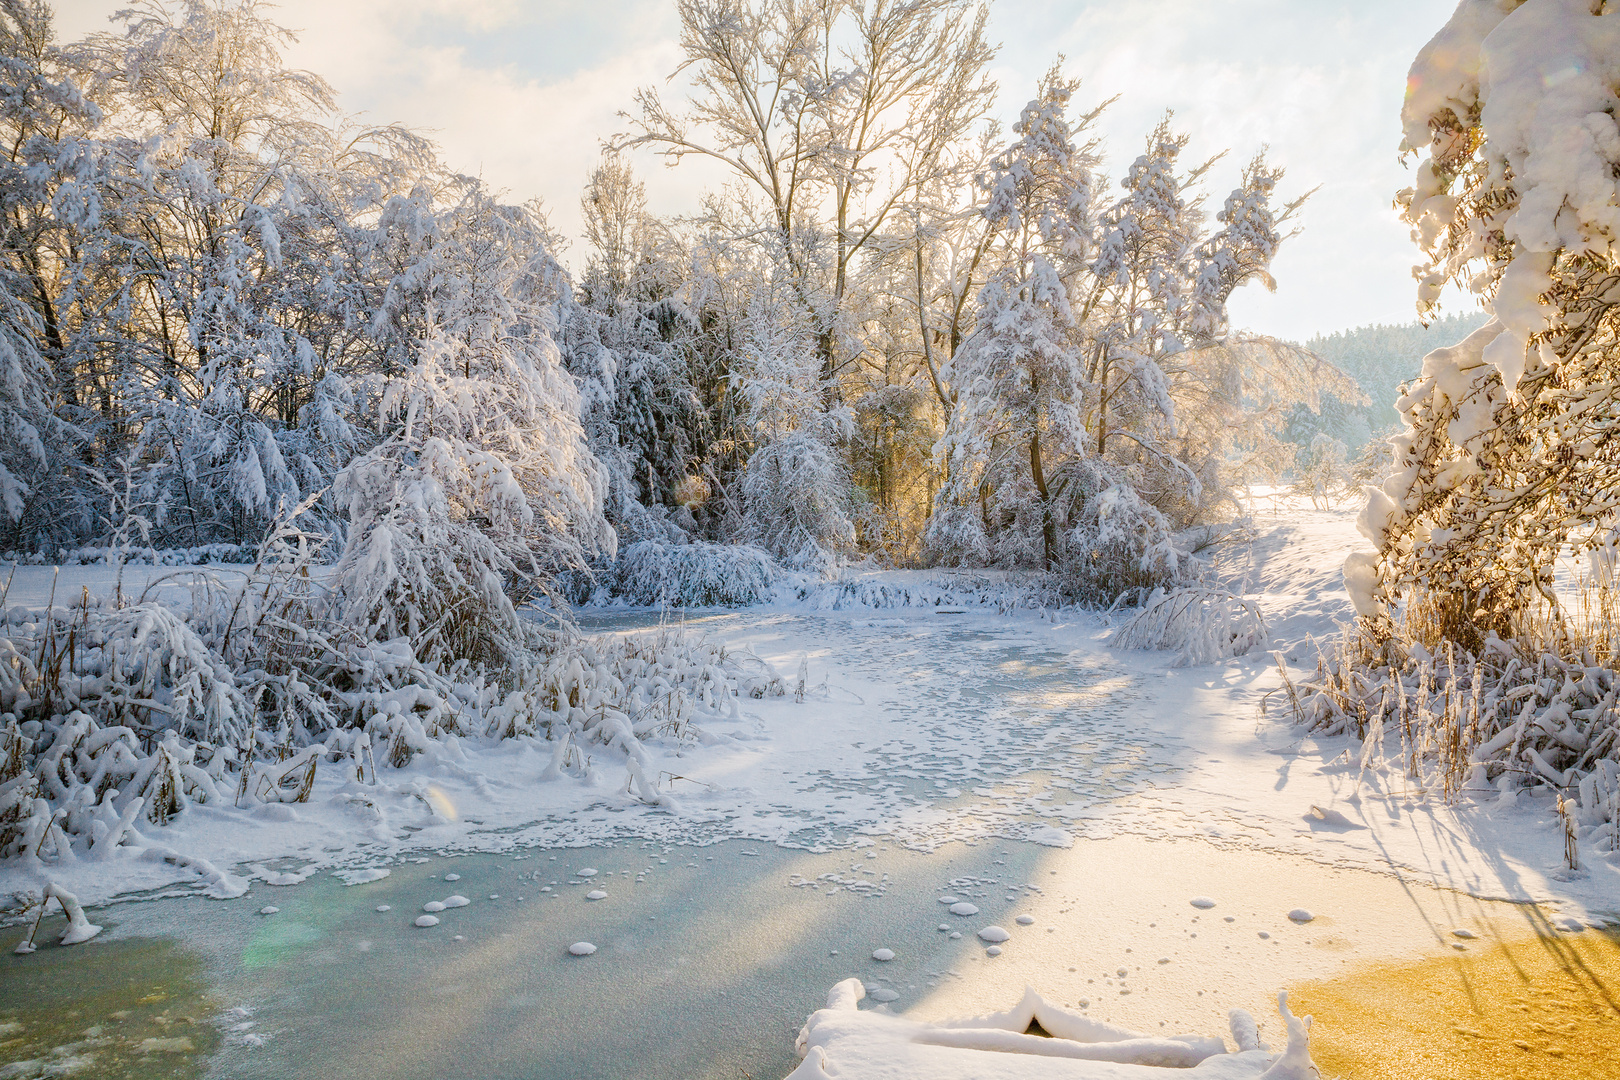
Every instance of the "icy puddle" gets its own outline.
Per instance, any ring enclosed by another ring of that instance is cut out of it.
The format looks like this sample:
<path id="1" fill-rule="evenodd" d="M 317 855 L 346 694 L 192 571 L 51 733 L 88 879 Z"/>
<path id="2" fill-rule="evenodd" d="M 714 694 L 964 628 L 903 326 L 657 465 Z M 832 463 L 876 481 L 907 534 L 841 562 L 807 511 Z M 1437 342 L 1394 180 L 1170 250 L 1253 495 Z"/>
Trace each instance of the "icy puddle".
<path id="1" fill-rule="evenodd" d="M 1290 995 L 1293 1007 L 1328 1020 L 1312 1032 L 1313 1057 L 1325 1075 L 1357 1080 L 1420 1077 L 1430 1080 L 1565 1080 L 1609 1080 L 1620 1075 L 1620 936 L 1591 932 L 1530 937 L 1489 945 L 1477 952 L 1406 963 L 1371 965 L 1343 978 L 1301 986 Z"/>

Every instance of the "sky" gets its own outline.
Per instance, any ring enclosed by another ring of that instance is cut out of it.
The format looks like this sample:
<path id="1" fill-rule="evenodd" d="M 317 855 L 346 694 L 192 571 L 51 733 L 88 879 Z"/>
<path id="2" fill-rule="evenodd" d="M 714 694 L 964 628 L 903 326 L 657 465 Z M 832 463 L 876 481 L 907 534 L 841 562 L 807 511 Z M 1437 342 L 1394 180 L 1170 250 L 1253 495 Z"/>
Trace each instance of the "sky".
<path id="1" fill-rule="evenodd" d="M 1317 188 L 1301 215 L 1302 233 L 1285 244 L 1273 265 L 1277 290 L 1246 286 L 1231 301 L 1234 326 L 1298 340 L 1368 323 L 1410 322 L 1415 316 L 1414 249 L 1390 202 L 1411 179 L 1399 156 L 1399 110 L 1410 60 L 1453 11 L 1455 0 L 1001 0 L 992 4 L 988 36 L 1002 45 L 992 71 L 1001 88 L 997 114 L 1010 123 L 1059 53 L 1067 74 L 1081 78 L 1080 105 L 1120 96 L 1101 121 L 1110 173 L 1117 178 L 1141 150 L 1143 138 L 1167 108 L 1191 138 L 1190 157 L 1231 151 L 1211 175 L 1210 202 L 1216 206 L 1260 147 L 1288 171 L 1279 193 L 1286 197 Z M 620 116 L 638 86 L 656 85 L 668 99 L 685 89 L 685 77 L 666 82 L 680 62 L 675 0 L 282 0 L 272 17 L 299 35 L 286 60 L 323 76 L 338 90 L 340 107 L 379 123 L 398 122 L 431 134 L 448 164 L 522 200 L 540 197 L 553 226 L 569 237 L 580 237 L 579 194 L 606 138 L 626 129 Z M 694 213 L 701 192 L 724 181 L 717 169 L 692 159 L 671 170 L 649 151 L 635 158 L 655 214 Z M 114 26 L 106 20 L 129 0 L 56 0 L 58 35 L 64 41 Z M 583 264 L 585 253 L 578 239 L 561 256 L 571 265 Z M 1446 311 L 1471 309 L 1453 296 Z"/>

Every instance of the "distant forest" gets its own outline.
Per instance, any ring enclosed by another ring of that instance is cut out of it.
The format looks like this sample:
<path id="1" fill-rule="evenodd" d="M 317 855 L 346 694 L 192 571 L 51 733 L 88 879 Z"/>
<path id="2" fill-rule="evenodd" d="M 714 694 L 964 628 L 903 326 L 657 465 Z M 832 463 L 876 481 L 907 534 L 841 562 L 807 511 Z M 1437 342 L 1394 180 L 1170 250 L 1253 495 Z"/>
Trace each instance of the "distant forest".
<path id="1" fill-rule="evenodd" d="M 1330 391 L 1323 392 L 1320 415 L 1300 406 L 1290 419 L 1289 440 L 1305 448 L 1317 434 L 1325 434 L 1343 442 L 1353 457 L 1373 439 L 1390 433 L 1400 426 L 1395 407 L 1401 385 L 1418 376 L 1424 355 L 1436 348 L 1452 345 L 1485 324 L 1489 316 L 1480 310 L 1436 318 L 1428 324 L 1368 325 L 1307 340 L 1305 347 L 1354 378 L 1368 400 L 1359 404 L 1342 400 Z"/>

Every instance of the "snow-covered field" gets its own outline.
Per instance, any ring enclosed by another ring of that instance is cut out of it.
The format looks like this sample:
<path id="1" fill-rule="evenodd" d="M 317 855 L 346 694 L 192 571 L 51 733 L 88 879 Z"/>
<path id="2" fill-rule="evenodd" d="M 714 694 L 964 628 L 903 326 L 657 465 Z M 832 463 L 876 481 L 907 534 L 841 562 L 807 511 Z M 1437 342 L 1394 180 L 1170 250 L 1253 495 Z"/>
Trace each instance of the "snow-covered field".
<path id="1" fill-rule="evenodd" d="M 1332 903 L 1315 928 L 1373 918 L 1340 960 L 1446 946 L 1444 919 L 1462 919 L 1456 904 L 1412 901 L 1425 914 L 1408 929 L 1361 911 L 1380 886 L 1325 883 L 1336 870 L 1377 871 L 1393 895 L 1417 882 L 1482 900 L 1542 901 L 1572 929 L 1620 918 L 1620 870 L 1613 856 L 1590 857 L 1580 874 L 1563 870 L 1563 829 L 1544 799 L 1497 806 L 1494 791 L 1450 805 L 1409 786 L 1398 768 L 1360 770 L 1360 748 L 1343 738 L 1310 739 L 1291 723 L 1274 659 L 1264 652 L 1212 666 L 1173 668 L 1167 654 L 1110 650 L 1111 622 L 1088 612 L 915 608 L 826 610 L 788 602 L 737 611 L 689 613 L 686 626 L 766 659 L 791 682 L 805 670 L 805 695 L 741 700 L 735 721 L 707 725 L 698 737 L 653 739 L 646 745 L 668 804 L 654 808 L 626 793 L 625 767 L 604 755 L 584 776 L 541 780 L 553 756 L 546 743 L 449 738 L 402 769 L 383 768 L 375 786 L 320 772 L 306 804 L 196 805 L 103 860 L 0 867 L 0 895 L 60 884 L 88 903 L 207 893 L 257 910 L 328 870 L 353 883 L 380 879 L 422 853 L 506 853 L 641 840 L 667 846 L 745 840 L 809 854 L 904 849 L 924 853 L 991 841 L 1031 841 L 1054 856 L 1028 882 L 961 880 L 962 898 L 1011 931 L 1001 970 L 989 964 L 894 1005 L 930 1019 L 1009 1008 L 1026 980 L 1080 1015 L 1085 987 L 1026 939 L 1074 920 L 1090 889 L 1117 926 L 1088 928 L 1085 949 L 1158 951 L 1163 930 L 1121 917 L 1122 911 L 1175 912 L 1175 935 L 1197 934 L 1188 897 L 1209 892 L 1227 912 L 1244 914 L 1242 953 L 1200 959 L 1198 984 L 1212 999 L 1190 997 L 1188 955 L 1177 952 L 1139 978 L 1160 993 L 1112 1002 L 1113 1019 L 1145 1030 L 1171 1016 L 1217 1031 L 1231 997 L 1253 1008 L 1289 977 L 1321 969 L 1267 950 L 1307 934 L 1285 914 L 1299 905 Z M 1315 667 L 1310 637 L 1329 635 L 1351 612 L 1337 569 L 1357 538 L 1350 511 L 1260 507 L 1254 537 L 1221 554 L 1222 575 L 1261 605 L 1278 651 L 1299 670 Z M 858 863 L 847 872 L 823 871 L 791 882 L 829 893 L 879 897 L 893 884 L 887 872 L 865 872 Z M 658 622 L 657 614 L 619 609 L 583 613 L 586 630 L 626 635 Z M 44 603 L 51 569 L 19 567 L 10 602 Z M 883 1034 L 829 1017 L 822 1030 L 828 1047 Z M 57 588 L 106 588 L 104 568 L 65 569 Z M 138 909 L 118 908 L 125 934 L 141 923 Z M 1035 913 L 1029 930 L 1012 922 L 1015 907 Z"/>

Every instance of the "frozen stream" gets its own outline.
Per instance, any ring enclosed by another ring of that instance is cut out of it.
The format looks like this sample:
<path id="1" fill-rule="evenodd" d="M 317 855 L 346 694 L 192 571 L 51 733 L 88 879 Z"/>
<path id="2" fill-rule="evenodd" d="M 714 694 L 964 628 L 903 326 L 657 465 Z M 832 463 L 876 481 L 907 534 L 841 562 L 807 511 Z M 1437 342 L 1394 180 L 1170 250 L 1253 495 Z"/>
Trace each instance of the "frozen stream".
<path id="1" fill-rule="evenodd" d="M 578 813 L 550 813 L 520 826 L 474 830 L 417 855 L 386 860 L 392 876 L 354 888 L 321 873 L 292 888 L 256 883 L 251 896 L 226 904 L 162 898 L 116 905 L 96 916 L 110 931 L 88 946 L 12 958 L 16 928 L 1 935 L 0 1023 L 21 1023 L 26 1037 L 0 1043 L 0 1063 L 82 1052 L 127 1066 L 131 1075 L 171 1075 L 181 1058 L 195 1058 L 201 1075 L 285 1077 L 318 1057 L 323 1076 L 774 1077 L 793 1068 L 793 1036 L 833 982 L 855 973 L 898 1009 L 985 959 L 977 928 L 1013 919 L 1039 892 L 1039 862 L 1070 837 L 1056 827 L 1106 815 L 1114 804 L 1174 774 L 1175 747 L 1127 722 L 1134 680 L 1096 648 L 1068 649 L 1019 620 L 913 611 L 904 618 L 751 611 L 689 618 L 689 625 L 767 658 L 788 678 L 808 660 L 809 700 L 748 701 L 725 746 L 669 785 L 682 804 L 676 816 L 607 800 Z M 644 612 L 586 616 L 588 631 L 634 630 L 657 621 Z M 472 900 L 428 929 L 412 925 L 424 903 L 458 894 Z M 128 983 L 63 1014 L 62 986 Z M 975 903 L 982 916 L 951 916 L 937 899 L 948 894 Z M 577 940 L 599 946 L 589 958 L 568 955 Z M 155 994 L 188 1002 L 165 1012 Z M 871 959 L 879 947 L 896 952 L 888 963 Z M 153 952 L 153 938 L 177 943 Z"/>
<path id="2" fill-rule="evenodd" d="M 1111 652 L 1093 618 L 755 609 L 687 617 L 689 626 L 767 661 L 792 684 L 805 664 L 807 696 L 742 700 L 733 719 L 706 723 L 703 737 L 649 742 L 673 810 L 643 805 L 623 794 L 623 766 L 604 754 L 588 775 L 540 783 L 547 747 L 468 741 L 457 761 L 421 761 L 384 777 L 396 790 L 374 821 L 344 810 L 340 777 L 323 777 L 309 803 L 276 817 L 197 806 L 153 836 L 254 877 L 250 894 L 233 902 L 205 902 L 156 863 L 130 861 L 114 885 L 127 901 L 91 911 L 107 932 L 88 944 L 12 957 L 21 928 L 0 929 L 0 1079 L 60 1076 L 691 1078 L 774 1080 L 794 1067 L 793 1037 L 835 981 L 857 975 L 879 1006 L 930 1019 L 1006 1009 L 1029 983 L 1055 1001 L 1140 1030 L 1223 1031 L 1230 1006 L 1271 1015 L 1277 990 L 1377 962 L 1568 930 L 1568 914 L 1469 898 L 1542 899 L 1562 849 L 1544 814 L 1428 800 L 1387 769 L 1367 785 L 1346 746 L 1309 741 L 1260 700 L 1275 676 L 1267 656 L 1201 669 L 1168 669 L 1162 656 Z M 644 611 L 586 614 L 587 631 L 631 632 L 658 622 Z M 1567 885 L 1613 908 L 1612 864 Z M 992 923 L 1012 933 L 996 958 L 974 934 Z M 386 867 L 389 876 L 347 887 L 334 872 Z M 467 897 L 420 929 L 423 904 Z M 980 909 L 957 917 L 938 901 L 949 895 Z M 80 865 L 74 889 L 97 889 L 92 864 Z M 1215 911 L 1188 905 L 1204 895 L 1220 898 Z M 1307 924 L 1286 917 L 1296 907 L 1316 913 Z"/>

